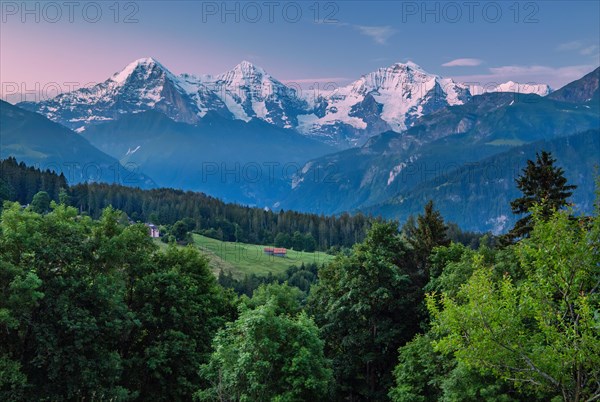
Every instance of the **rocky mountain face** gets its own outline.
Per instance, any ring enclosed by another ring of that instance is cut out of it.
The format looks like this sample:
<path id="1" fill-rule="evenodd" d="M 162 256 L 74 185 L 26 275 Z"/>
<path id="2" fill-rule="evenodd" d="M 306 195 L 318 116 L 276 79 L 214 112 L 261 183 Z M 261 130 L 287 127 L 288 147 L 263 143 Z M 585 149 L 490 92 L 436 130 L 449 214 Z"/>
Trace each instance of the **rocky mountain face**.
<path id="1" fill-rule="evenodd" d="M 388 130 L 401 131 L 413 126 L 419 118 L 448 106 L 465 104 L 471 99 L 473 90 L 480 92 L 487 89 L 474 89 L 450 79 L 428 73 L 414 63 L 397 63 L 365 75 L 350 84 L 325 93 L 309 96 L 298 93 L 272 76 L 263 69 L 245 60 L 231 70 L 215 76 L 208 75 L 174 74 L 154 58 L 143 58 L 133 62 L 104 82 L 88 88 L 83 88 L 39 102 L 22 102 L 18 106 L 37 112 L 78 132 L 82 132 L 89 126 L 116 119 L 123 115 L 152 110 L 158 111 L 175 121 L 196 125 L 209 111 L 229 119 L 247 121 L 257 119 L 281 128 L 293 129 L 302 134 L 338 148 L 348 148 L 362 145 L 372 136 Z M 535 87 L 509 82 L 491 90 L 502 92 L 532 92 L 545 95 L 550 89 L 543 85 Z"/>
<path id="2" fill-rule="evenodd" d="M 293 128 L 297 126 L 297 115 L 305 111 L 308 106 L 306 102 L 298 96 L 295 90 L 285 85 L 273 77 L 261 68 L 247 61 L 243 61 L 231 70 L 214 77 L 209 75 L 196 78 L 196 82 L 209 88 L 223 101 L 236 119 L 247 121 L 253 117 L 283 128 Z"/>
<path id="3" fill-rule="evenodd" d="M 79 89 L 71 92 L 60 94 L 54 98 L 36 103 L 30 102 L 19 103 L 20 107 L 39 113 L 78 132 L 82 132 L 89 125 L 113 120 L 124 114 L 129 114 L 149 110 L 159 110 L 174 120 L 192 123 L 197 122 L 201 116 L 198 101 L 191 98 L 181 86 L 178 78 L 157 61 L 151 58 L 144 58 L 132 62 L 121 71 L 115 74 L 105 81 L 96 85 Z M 203 100 L 207 106 L 219 108 L 219 100 L 215 95 Z"/>
<path id="4" fill-rule="evenodd" d="M 550 95 L 549 98 L 560 101 L 574 103 L 583 103 L 597 101 L 600 96 L 599 84 L 600 76 L 600 66 L 598 68 L 578 80 L 572 82 Z"/>
<path id="5" fill-rule="evenodd" d="M 471 96 L 468 88 L 451 80 L 427 73 L 413 62 L 395 64 L 368 74 L 349 85 L 335 90 L 331 93 L 316 99 L 313 112 L 299 117 L 299 131 L 335 143 L 345 143 L 351 146 L 362 145 L 367 139 L 375 134 L 388 130 L 401 131 L 413 125 L 418 118 L 447 106 L 467 103 Z"/>

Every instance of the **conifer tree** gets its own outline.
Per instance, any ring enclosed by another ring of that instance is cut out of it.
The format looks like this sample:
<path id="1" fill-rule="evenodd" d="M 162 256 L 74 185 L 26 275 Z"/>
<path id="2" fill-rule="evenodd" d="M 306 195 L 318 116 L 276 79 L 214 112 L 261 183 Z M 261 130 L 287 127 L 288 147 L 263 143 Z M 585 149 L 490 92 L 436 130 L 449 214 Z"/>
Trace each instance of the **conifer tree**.
<path id="1" fill-rule="evenodd" d="M 450 241 L 447 235 L 448 228 L 445 223 L 439 211 L 434 208 L 433 201 L 430 200 L 425 206 L 423 214 L 418 216 L 415 223 L 415 219 L 409 219 L 404 227 L 404 231 L 412 247 L 413 258 L 415 267 L 414 274 L 418 283 L 422 286 L 429 280 L 429 257 L 435 247 L 442 246 L 448 246 Z"/>
<path id="2" fill-rule="evenodd" d="M 536 204 L 540 204 L 540 218 L 546 219 L 553 215 L 553 211 L 560 209 L 568 204 L 567 200 L 571 195 L 576 185 L 568 185 L 562 168 L 555 166 L 556 161 L 549 152 L 543 151 L 536 154 L 536 161 L 528 160 L 527 165 L 523 170 L 521 175 L 516 179 L 516 183 L 523 196 L 511 202 L 511 207 L 514 214 L 520 215 L 527 214 L 518 220 L 512 230 L 502 239 L 505 244 L 513 242 L 517 239 L 527 237 L 533 228 L 531 215 L 529 214 L 531 207 Z"/>

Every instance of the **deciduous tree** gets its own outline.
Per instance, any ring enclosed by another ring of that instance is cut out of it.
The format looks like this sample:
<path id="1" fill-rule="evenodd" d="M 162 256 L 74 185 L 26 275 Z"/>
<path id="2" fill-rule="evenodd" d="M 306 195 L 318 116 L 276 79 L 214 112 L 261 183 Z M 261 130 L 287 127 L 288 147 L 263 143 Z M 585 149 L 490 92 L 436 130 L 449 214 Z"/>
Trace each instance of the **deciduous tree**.
<path id="1" fill-rule="evenodd" d="M 473 275 L 453 299 L 447 296 L 438 299 L 432 295 L 428 300 L 428 306 L 434 317 L 434 329 L 442 338 L 434 344 L 437 350 L 455 355 L 458 361 L 513 382 L 522 389 L 543 393 L 552 392 L 566 401 L 592 401 L 600 398 L 600 342 L 598 313 L 600 306 L 599 288 L 600 268 L 600 219 L 597 213 L 588 224 L 570 218 L 567 211 L 557 212 L 548 218 L 543 207 L 533 207 L 533 226 L 530 237 L 520 241 L 514 248 L 523 272 L 523 277 L 520 281 L 507 274 L 501 279 L 495 278 L 493 267 L 485 263 L 483 256 L 475 256 Z"/>
<path id="2" fill-rule="evenodd" d="M 409 248 L 393 223 L 374 225 L 364 242 L 356 246 L 350 257 L 340 256 L 332 263 L 319 271 L 319 283 L 311 292 L 311 306 L 324 337 L 328 356 L 333 359 L 338 396 L 343 397 L 379 400 L 385 397 L 392 382 L 392 371 L 396 361 L 396 352 L 399 346 L 410 340 L 417 331 L 418 321 L 416 310 L 418 303 L 416 299 L 419 290 L 410 279 L 410 265 L 407 253 Z"/>
<path id="3" fill-rule="evenodd" d="M 238 319 L 219 332 L 213 342 L 213 351 L 209 363 L 201 367 L 202 376 L 210 383 L 209 387 L 197 392 L 196 399 L 211 401 L 299 401 L 322 400 L 328 395 L 332 378 L 330 363 L 325 357 L 323 351 L 323 343 L 319 338 L 318 329 L 312 320 L 304 312 L 294 315 L 282 312 L 285 306 L 277 305 L 282 301 L 281 292 L 286 288 L 278 288 L 276 294 L 263 287 L 256 295 L 262 300 L 256 301 L 257 307 L 253 309 L 244 308 Z M 264 299 L 271 292 L 272 297 Z"/>

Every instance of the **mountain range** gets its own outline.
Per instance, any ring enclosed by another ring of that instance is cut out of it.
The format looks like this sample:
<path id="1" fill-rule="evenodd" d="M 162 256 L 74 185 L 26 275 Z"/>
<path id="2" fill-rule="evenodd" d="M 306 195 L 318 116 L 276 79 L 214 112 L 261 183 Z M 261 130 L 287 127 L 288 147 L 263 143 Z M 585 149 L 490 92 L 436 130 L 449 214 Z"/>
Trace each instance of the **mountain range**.
<path id="1" fill-rule="evenodd" d="M 66 145 L 78 137 L 77 147 L 70 147 L 70 155 L 80 155 L 81 160 L 102 155 L 120 166 L 134 167 L 140 183 L 205 192 L 223 199 L 246 204 L 331 214 L 361 211 L 401 219 L 419 211 L 427 198 L 438 199 L 443 213 L 466 229 L 501 232 L 515 219 L 506 209 L 509 196 L 514 196 L 514 177 L 520 172 L 513 165 L 535 156 L 535 151 L 545 147 L 555 150 L 563 167 L 580 187 L 574 197 L 584 208 L 591 208 L 594 193 L 591 167 L 597 158 L 600 121 L 599 69 L 553 92 L 547 85 L 527 85 L 510 82 L 485 89 L 430 74 L 412 62 L 395 64 L 369 73 L 349 85 L 321 94 L 302 95 L 250 62 L 243 62 L 226 73 L 215 75 L 175 75 L 153 58 L 136 60 L 104 82 L 37 103 L 22 102 L 10 112 L 25 120 L 36 119 L 39 129 L 25 131 L 21 140 L 17 123 L 11 125 L 12 136 L 3 141 L 3 154 L 25 157 L 29 163 L 44 160 L 46 154 L 66 153 L 62 145 L 43 138 L 45 130 L 60 131 Z M 498 201 L 506 208 L 486 208 Z M 489 170 L 498 173 L 489 180 Z M 75 180 L 86 180 L 81 173 Z"/>
<path id="2" fill-rule="evenodd" d="M 116 120 L 122 115 L 151 110 L 159 111 L 177 122 L 196 124 L 210 111 L 226 118 L 245 121 L 255 118 L 281 128 L 294 129 L 300 133 L 338 148 L 345 148 L 363 145 L 371 136 L 388 130 L 401 131 L 413 125 L 418 118 L 451 105 L 459 105 L 469 101 L 471 94 L 491 91 L 548 94 L 551 90 L 546 84 L 529 85 L 510 82 L 488 87 L 462 84 L 427 72 L 413 62 L 400 63 L 368 73 L 348 85 L 319 93 L 305 91 L 301 93 L 273 77 L 263 69 L 245 60 L 231 70 L 215 76 L 209 75 L 174 74 L 154 58 L 143 58 L 134 61 L 102 83 L 72 91 L 41 102 L 20 102 L 19 106 L 41 114 L 78 132 L 82 132 L 93 125 Z"/>
<path id="3" fill-rule="evenodd" d="M 278 207 L 326 213 L 362 210 L 381 214 L 384 209 L 388 217 L 406 218 L 407 214 L 418 212 L 417 203 L 405 202 L 405 199 L 419 200 L 421 206 L 427 201 L 414 195 L 416 189 L 436 200 L 434 188 L 443 187 L 457 202 L 468 197 L 472 190 L 465 187 L 452 187 L 451 179 L 461 170 L 488 169 L 494 173 L 500 169 L 502 178 L 507 178 L 509 173 L 515 176 L 514 166 L 498 165 L 492 157 L 507 152 L 514 157 L 523 152 L 520 147 L 534 143 L 543 143 L 593 129 L 588 136 L 596 140 L 573 142 L 581 147 L 572 152 L 562 151 L 566 158 L 559 161 L 567 171 L 583 171 L 582 166 L 590 166 L 598 162 L 600 153 L 588 151 L 598 149 L 598 129 L 600 125 L 600 101 L 598 85 L 599 68 L 579 80 L 571 83 L 546 97 L 530 94 L 516 94 L 496 92 L 475 96 L 466 104 L 447 107 L 418 119 L 412 127 L 402 132 L 388 131 L 373 137 L 363 146 L 342 151 L 309 161 L 292 181 L 292 189 Z M 493 222 L 508 214 L 488 209 L 486 219 L 470 220 L 474 215 L 454 216 L 463 225 L 469 220 L 469 229 L 490 230 L 499 227 Z M 591 206 L 594 192 L 592 180 L 583 180 L 584 184 L 578 191 L 586 195 L 584 205 Z M 498 197 L 482 200 L 483 209 Z M 514 180 L 510 179 L 507 185 L 514 187 Z M 535 153 L 527 152 L 528 156 L 535 157 Z M 578 177 L 576 183 L 583 181 Z"/>

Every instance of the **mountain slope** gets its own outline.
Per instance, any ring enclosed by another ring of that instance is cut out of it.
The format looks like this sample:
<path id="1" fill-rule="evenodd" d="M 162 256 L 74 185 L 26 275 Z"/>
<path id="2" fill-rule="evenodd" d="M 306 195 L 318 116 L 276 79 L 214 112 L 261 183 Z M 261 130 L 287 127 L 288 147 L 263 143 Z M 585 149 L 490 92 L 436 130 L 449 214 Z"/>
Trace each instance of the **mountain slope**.
<path id="1" fill-rule="evenodd" d="M 102 152 L 90 144 L 86 139 L 66 128 L 45 118 L 38 114 L 21 109 L 6 102 L 0 100 L 0 158 L 11 156 L 30 165 L 35 165 L 44 170 L 49 169 L 64 174 L 69 183 L 100 181 L 137 186 L 144 188 L 153 187 L 155 183 L 131 164 L 127 169 L 120 164 L 118 160 Z"/>
<path id="2" fill-rule="evenodd" d="M 548 96 L 550 97 L 548 98 L 560 101 L 574 103 L 581 103 L 592 102 L 597 103 L 600 97 L 599 81 L 600 79 L 600 66 L 597 69 L 589 73 L 580 79 L 572 82 L 566 85 L 557 91 Z"/>
<path id="3" fill-rule="evenodd" d="M 406 192 L 416 185 L 467 163 L 473 163 L 516 146 L 600 127 L 600 112 L 597 107 L 561 102 L 535 95 L 512 94 L 499 92 L 476 96 L 467 104 L 448 107 L 422 118 L 411 128 L 401 133 L 390 131 L 373 137 L 362 147 L 333 154 L 308 162 L 292 184 L 292 190 L 281 205 L 286 208 L 328 213 L 334 213 L 361 208 L 381 203 L 397 194 Z"/>
<path id="4" fill-rule="evenodd" d="M 470 166 L 464 166 L 431 180 L 426 181 L 382 204 L 367 208 L 366 212 L 396 219 L 405 220 L 409 215 L 420 213 L 424 204 L 431 199 L 435 201 L 436 206 L 447 220 L 458 223 L 462 229 L 467 230 L 501 233 L 513 226 L 518 217 L 511 212 L 510 202 L 521 195 L 514 181 L 521 173 L 528 159 L 533 160 L 537 151 L 545 150 L 551 152 L 565 172 L 568 182 L 578 186 L 570 199 L 577 207 L 577 211 L 590 213 L 593 209 L 595 182 L 595 171 L 600 153 L 600 130 L 591 130 L 585 132 L 549 140 L 545 140 L 513 148 L 505 152 L 480 161 Z"/>
<path id="5" fill-rule="evenodd" d="M 259 120 L 245 121 L 228 119 L 210 111 L 196 126 L 173 121 L 160 112 L 148 111 L 121 117 L 115 121 L 91 126 L 83 134 L 93 144 L 105 152 L 125 162 L 136 164 L 155 179 L 159 185 L 204 192 L 227 200 L 252 204 L 269 205 L 277 195 L 286 188 L 286 180 L 300 169 L 307 159 L 333 152 L 333 148 L 305 137 L 291 130 L 283 129 Z"/>

